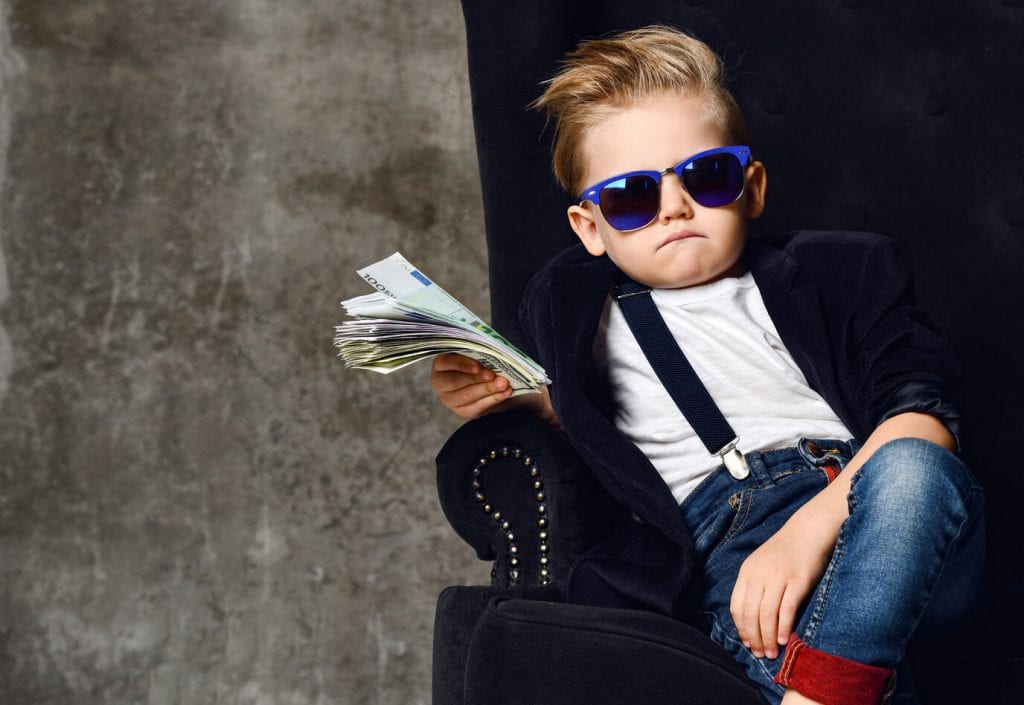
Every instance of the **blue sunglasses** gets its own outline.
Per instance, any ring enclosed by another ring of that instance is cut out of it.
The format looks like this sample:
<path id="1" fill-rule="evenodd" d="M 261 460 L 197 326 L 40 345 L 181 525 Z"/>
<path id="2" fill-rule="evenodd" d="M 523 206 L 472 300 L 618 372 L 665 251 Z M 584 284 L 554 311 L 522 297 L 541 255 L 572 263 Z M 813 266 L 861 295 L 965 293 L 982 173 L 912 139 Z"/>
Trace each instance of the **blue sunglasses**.
<path id="1" fill-rule="evenodd" d="M 598 206 L 607 222 L 618 231 L 627 232 L 645 227 L 656 219 L 660 210 L 660 184 L 662 176 L 672 172 L 676 173 L 689 195 L 699 204 L 706 207 L 719 207 L 738 200 L 746 187 L 745 168 L 751 161 L 751 149 L 746 146 L 727 146 L 701 152 L 682 161 L 670 168 L 660 171 L 635 171 L 621 174 L 600 182 L 585 190 L 581 197 L 581 203 L 589 200 Z"/>

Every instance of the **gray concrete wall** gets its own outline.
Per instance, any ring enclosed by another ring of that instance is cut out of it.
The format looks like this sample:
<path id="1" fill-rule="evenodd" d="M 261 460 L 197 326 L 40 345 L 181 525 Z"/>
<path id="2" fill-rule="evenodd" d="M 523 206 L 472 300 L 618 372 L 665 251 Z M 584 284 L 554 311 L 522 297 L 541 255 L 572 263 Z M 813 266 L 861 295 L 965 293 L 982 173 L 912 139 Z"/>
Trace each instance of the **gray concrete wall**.
<path id="1" fill-rule="evenodd" d="M 403 0 L 0 0 L 0 700 L 4 705 L 122 703 L 340 704 L 429 703 L 431 632 L 435 595 L 448 583 L 486 581 L 487 570 L 450 531 L 436 502 L 432 458 L 457 421 L 440 412 L 429 389 L 426 365 L 387 377 L 345 370 L 330 344 L 340 299 L 365 292 L 353 270 L 399 249 L 480 312 L 487 313 L 485 256 L 460 11 L 456 0 L 426 3 Z"/>

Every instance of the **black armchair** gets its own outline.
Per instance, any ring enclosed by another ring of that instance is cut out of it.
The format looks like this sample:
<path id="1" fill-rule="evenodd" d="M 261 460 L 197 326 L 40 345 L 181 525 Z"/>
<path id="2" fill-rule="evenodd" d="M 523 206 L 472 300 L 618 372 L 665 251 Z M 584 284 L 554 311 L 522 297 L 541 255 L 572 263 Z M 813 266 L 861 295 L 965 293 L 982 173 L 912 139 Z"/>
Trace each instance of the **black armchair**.
<path id="1" fill-rule="evenodd" d="M 1018 608 L 1024 593 L 1018 542 L 1024 524 L 1015 506 L 1024 486 L 1013 451 L 1024 445 L 1024 361 L 1016 329 L 1024 284 L 1016 270 L 1024 260 L 1024 133 L 1018 122 L 1024 100 L 1024 69 L 1018 44 L 1024 35 L 1024 3 L 1020 0 L 914 0 L 895 4 L 874 0 L 793 0 L 771 3 L 677 1 L 642 3 L 524 1 L 495 4 L 464 0 L 476 136 L 483 188 L 491 272 L 492 316 L 497 328 L 519 342 L 518 303 L 528 278 L 551 256 L 574 241 L 563 216 L 567 201 L 550 176 L 544 118 L 524 110 L 561 56 L 581 38 L 658 22 L 689 29 L 725 57 L 733 90 L 751 126 L 770 177 L 767 214 L 755 224 L 754 237 L 794 227 L 861 229 L 889 234 L 913 263 L 919 301 L 947 334 L 960 356 L 966 394 L 964 455 L 987 491 L 989 547 L 986 590 L 979 618 L 957 639 L 940 645 L 916 644 L 910 661 L 925 705 L 959 702 L 1017 703 L 1024 694 L 1024 613 Z M 714 646 L 684 625 L 648 615 L 597 614 L 590 608 L 548 608 L 573 556 L 608 534 L 620 511 L 588 474 L 558 432 L 518 415 L 490 417 L 468 424 L 455 434 L 437 458 L 442 502 L 452 525 L 482 559 L 495 561 L 493 587 L 451 588 L 441 595 L 436 621 L 434 703 L 547 703 L 542 684 L 554 682 L 588 702 L 758 702 L 759 697 Z M 703 692 L 684 664 L 692 658 L 720 665 L 719 700 L 680 697 Z M 577 649 L 582 625 L 600 633 L 582 661 Z M 651 677 L 621 677 L 639 663 Z"/>
<path id="2" fill-rule="evenodd" d="M 433 705 L 473 703 L 532 704 L 551 702 L 584 702 L 597 705 L 639 702 L 651 704 L 684 702 L 696 705 L 764 705 L 758 691 L 731 656 L 698 630 L 674 619 L 641 611 L 562 604 L 564 581 L 575 556 L 608 537 L 622 512 L 592 477 L 562 433 L 530 414 L 508 413 L 481 418 L 458 429 L 438 455 L 438 486 L 443 510 L 455 530 L 483 560 L 493 561 L 491 586 L 451 586 L 441 593 L 435 619 Z M 622 676 L 642 667 L 643 679 Z"/>

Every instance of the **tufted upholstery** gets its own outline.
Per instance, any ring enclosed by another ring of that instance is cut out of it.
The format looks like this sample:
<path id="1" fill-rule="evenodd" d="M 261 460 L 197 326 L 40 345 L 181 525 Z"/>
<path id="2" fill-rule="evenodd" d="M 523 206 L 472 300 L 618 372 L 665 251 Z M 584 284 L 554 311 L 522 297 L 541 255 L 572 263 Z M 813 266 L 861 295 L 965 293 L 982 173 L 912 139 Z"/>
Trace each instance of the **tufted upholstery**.
<path id="1" fill-rule="evenodd" d="M 752 236 L 792 227 L 861 229 L 893 236 L 912 263 L 920 302 L 946 332 L 961 360 L 969 406 L 965 411 L 965 455 L 988 492 L 990 561 L 984 621 L 975 628 L 973 643 L 955 645 L 934 661 L 929 702 L 945 702 L 966 694 L 966 678 L 949 675 L 967 667 L 985 678 L 989 702 L 1019 702 L 1021 641 L 1024 625 L 1019 541 L 1024 524 L 1016 505 L 1024 490 L 1016 449 L 1024 446 L 1024 355 L 1018 342 L 1019 309 L 1024 299 L 1024 133 L 1019 126 L 1024 98 L 1024 0 L 779 0 L 772 2 L 661 0 L 642 3 L 527 0 L 503 3 L 464 0 L 473 102 L 491 269 L 492 313 L 496 328 L 518 339 L 517 307 L 524 285 L 543 262 L 575 240 L 563 216 L 568 199 L 555 184 L 548 167 L 550 131 L 544 132 L 543 117 L 524 110 L 561 56 L 581 38 L 662 21 L 694 32 L 724 56 L 734 93 L 746 115 L 769 175 L 768 208 Z"/>

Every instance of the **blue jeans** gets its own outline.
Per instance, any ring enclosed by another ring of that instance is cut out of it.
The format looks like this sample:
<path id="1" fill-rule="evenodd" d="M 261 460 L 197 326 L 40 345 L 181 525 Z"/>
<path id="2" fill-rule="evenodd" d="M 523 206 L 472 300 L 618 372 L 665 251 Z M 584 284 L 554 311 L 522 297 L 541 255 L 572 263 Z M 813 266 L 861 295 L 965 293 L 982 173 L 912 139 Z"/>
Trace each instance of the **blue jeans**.
<path id="1" fill-rule="evenodd" d="M 984 551 L 983 494 L 967 467 L 952 452 L 922 439 L 900 439 L 881 446 L 855 476 L 848 498 L 850 515 L 842 526 L 829 564 L 817 587 L 798 613 L 797 635 L 811 648 L 864 664 L 897 670 L 895 702 L 916 703 L 904 656 L 910 637 L 949 628 L 969 614 L 980 585 Z M 773 682 L 786 653 L 772 659 L 755 657 L 740 641 L 728 606 L 740 566 L 750 553 L 772 536 L 805 502 L 824 488 L 859 448 L 855 441 L 804 440 L 795 448 L 748 453 L 750 476 L 739 482 L 719 467 L 681 505 L 703 564 L 703 587 L 700 610 L 710 635 L 745 666 L 770 703 L 778 703 L 785 689 Z"/>

